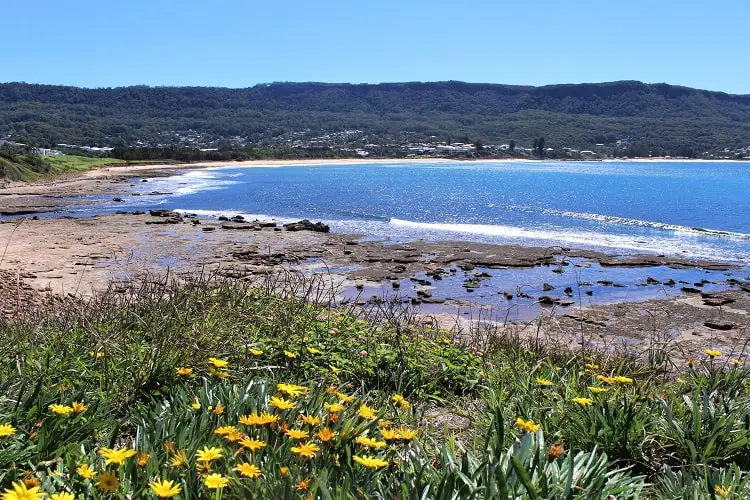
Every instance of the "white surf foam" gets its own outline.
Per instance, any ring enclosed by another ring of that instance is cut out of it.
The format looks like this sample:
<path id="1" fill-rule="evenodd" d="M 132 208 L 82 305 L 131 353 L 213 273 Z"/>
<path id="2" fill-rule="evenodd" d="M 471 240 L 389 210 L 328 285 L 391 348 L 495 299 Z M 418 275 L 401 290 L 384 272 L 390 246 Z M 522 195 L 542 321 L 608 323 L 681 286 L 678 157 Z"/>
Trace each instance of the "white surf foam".
<path id="1" fill-rule="evenodd" d="M 565 217 L 597 221 L 602 223 L 633 226 L 683 233 L 701 236 L 724 237 L 745 240 L 750 240 L 750 234 L 706 228 L 692 227 L 652 221 L 648 221 L 608 215 L 589 213 L 583 213 L 567 211 L 562 211 L 546 209 L 541 212 L 546 215 L 555 215 Z"/>

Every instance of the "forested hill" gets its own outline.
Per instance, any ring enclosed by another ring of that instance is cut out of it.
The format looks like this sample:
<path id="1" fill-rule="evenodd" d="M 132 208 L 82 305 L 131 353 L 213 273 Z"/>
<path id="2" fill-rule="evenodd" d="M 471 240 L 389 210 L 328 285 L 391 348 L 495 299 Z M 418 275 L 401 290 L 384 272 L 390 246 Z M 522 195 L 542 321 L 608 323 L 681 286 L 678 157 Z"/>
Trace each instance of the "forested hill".
<path id="1" fill-rule="evenodd" d="M 364 131 L 359 140 L 380 143 L 434 136 L 441 140 L 458 140 L 464 137 L 489 143 L 515 142 L 527 146 L 535 138 L 544 136 L 548 146 L 586 148 L 598 143 L 611 145 L 622 138 L 639 147 L 660 148 L 667 152 L 688 146 L 698 151 L 743 147 L 750 145 L 750 95 L 735 95 L 668 85 L 624 81 L 609 83 L 533 87 L 453 82 L 369 84 L 277 83 L 242 89 L 190 87 L 133 87 L 94 89 L 19 83 L 0 84 L 0 138 L 7 135 L 45 146 L 64 143 L 116 146 L 134 145 L 138 140 L 151 144 L 174 142 L 187 131 L 196 131 L 204 139 L 226 139 L 253 144 L 278 144 L 296 137 L 354 130 Z"/>

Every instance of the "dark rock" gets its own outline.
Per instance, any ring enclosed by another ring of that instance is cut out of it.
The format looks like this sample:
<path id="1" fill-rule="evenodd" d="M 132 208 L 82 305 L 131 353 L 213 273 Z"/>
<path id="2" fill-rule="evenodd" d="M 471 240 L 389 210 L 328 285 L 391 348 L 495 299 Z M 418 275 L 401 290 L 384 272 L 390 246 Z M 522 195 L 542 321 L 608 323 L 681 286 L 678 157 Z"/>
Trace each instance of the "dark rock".
<path id="1" fill-rule="evenodd" d="M 419 290 L 416 292 L 418 297 L 423 298 L 430 298 L 432 297 L 432 293 L 428 290 Z"/>
<path id="2" fill-rule="evenodd" d="M 699 294 L 702 292 L 699 289 L 691 287 L 683 287 L 682 286 L 681 291 L 687 293 L 692 293 Z"/>
<path id="3" fill-rule="evenodd" d="M 219 216 L 218 219 L 220 221 L 229 221 L 229 218 L 225 216 L 221 215 L 223 216 Z"/>
<path id="4" fill-rule="evenodd" d="M 601 281 L 597 281 L 597 283 L 603 286 L 613 286 L 614 284 L 612 281 L 608 280 L 599 280 Z"/>
<path id="5" fill-rule="evenodd" d="M 572 300 L 566 299 L 557 299 L 553 302 L 557 305 L 563 307 L 568 307 L 576 303 Z"/>
<path id="6" fill-rule="evenodd" d="M 284 224 L 284 228 L 288 231 L 302 231 L 307 230 L 309 231 L 326 233 L 330 232 L 330 227 L 322 222 L 312 223 L 309 219 L 305 219 L 295 223 Z"/>
<path id="7" fill-rule="evenodd" d="M 513 294 L 509 292 L 505 291 L 507 292 L 501 292 L 504 296 L 506 300 L 512 300 L 513 298 Z"/>
<path id="8" fill-rule="evenodd" d="M 663 284 L 670 287 L 674 287 L 676 283 L 675 283 L 674 279 L 670 278 L 669 279 L 663 282 Z"/>
<path id="9" fill-rule="evenodd" d="M 698 282 L 694 283 L 694 286 L 697 287 L 703 287 L 704 285 L 704 283 L 702 282 Z"/>
<path id="10" fill-rule="evenodd" d="M 709 320 L 704 322 L 704 325 L 708 328 L 725 331 L 733 329 L 736 325 L 730 322 L 714 321 Z"/>
<path id="11" fill-rule="evenodd" d="M 716 307 L 722 306 L 728 304 L 734 303 L 735 301 L 734 299 L 727 297 L 716 297 L 714 298 L 708 298 L 703 301 L 704 305 Z"/>
<path id="12" fill-rule="evenodd" d="M 554 304 L 554 300 L 551 297 L 547 296 L 540 296 L 538 299 L 539 304 L 543 306 L 550 306 Z"/>
<path id="13" fill-rule="evenodd" d="M 661 281 L 658 280 L 652 277 L 647 277 L 646 282 L 648 284 L 653 285 L 662 284 Z"/>
<path id="14" fill-rule="evenodd" d="M 573 291 L 572 287 L 567 287 L 564 289 L 564 293 L 568 296 L 572 296 L 573 295 Z"/>
<path id="15" fill-rule="evenodd" d="M 587 290 L 584 292 L 587 296 L 591 296 L 593 295 L 593 291 L 591 290 Z"/>
<path id="16" fill-rule="evenodd" d="M 114 197 L 112 201 L 115 202 L 123 202 L 124 200 L 120 197 Z"/>
<path id="17" fill-rule="evenodd" d="M 210 232 L 215 230 L 215 228 L 213 227 L 204 227 L 203 226 L 202 231 L 206 232 Z"/>
<path id="18" fill-rule="evenodd" d="M 555 289 L 556 288 L 552 285 L 547 283 L 544 283 L 543 286 L 543 291 L 551 291 Z"/>

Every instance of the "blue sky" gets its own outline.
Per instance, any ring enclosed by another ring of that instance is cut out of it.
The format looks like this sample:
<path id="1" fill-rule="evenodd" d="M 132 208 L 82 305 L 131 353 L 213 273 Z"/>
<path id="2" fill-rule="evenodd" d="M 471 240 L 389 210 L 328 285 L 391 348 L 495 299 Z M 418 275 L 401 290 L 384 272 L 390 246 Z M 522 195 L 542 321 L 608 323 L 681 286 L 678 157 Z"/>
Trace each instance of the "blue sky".
<path id="1" fill-rule="evenodd" d="M 145 84 L 245 87 L 272 81 L 378 82 L 455 80 L 530 85 L 609 81 L 626 79 L 676 84 L 750 95 L 750 31 L 747 27 L 750 0 L 679 1 L 539 0 L 535 2 L 481 1 L 343 1 L 283 0 L 267 1 L 233 0 L 198 1 L 144 0 L 113 1 L 103 0 L 0 0 L 2 18 L 0 82 L 17 81 L 99 87 Z"/>

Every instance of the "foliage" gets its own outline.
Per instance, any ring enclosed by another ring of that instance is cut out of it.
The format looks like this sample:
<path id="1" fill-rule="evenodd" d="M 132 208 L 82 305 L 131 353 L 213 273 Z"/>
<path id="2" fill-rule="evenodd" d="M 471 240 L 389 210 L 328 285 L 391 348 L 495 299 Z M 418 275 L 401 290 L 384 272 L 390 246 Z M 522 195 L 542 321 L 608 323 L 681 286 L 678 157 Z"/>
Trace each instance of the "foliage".
<path id="1" fill-rule="evenodd" d="M 745 147 L 750 127 L 750 97 L 665 85 L 627 81 L 611 83 L 528 87 L 452 82 L 363 85 L 307 83 L 277 83 L 242 89 L 178 87 L 134 87 L 95 89 L 16 83 L 0 84 L 0 134 L 11 134 L 18 139 L 51 146 L 60 143 L 108 145 L 115 147 L 134 146 L 139 140 L 152 144 L 177 145 L 172 141 L 179 135 L 200 134 L 204 143 L 233 145 L 235 140 L 259 147 L 286 145 L 295 138 L 359 129 L 359 145 L 435 137 L 441 140 L 469 136 L 486 144 L 514 140 L 527 147 L 542 134 L 550 148 L 568 146 L 587 150 L 600 143 L 613 147 L 620 138 L 628 141 L 632 154 L 682 154 Z"/>
<path id="2" fill-rule="evenodd" d="M 86 302 L 70 300 L 0 325 L 0 488 L 38 488 L 47 493 L 69 491 L 87 498 L 103 497 L 110 480 L 118 496 L 153 496 L 155 491 L 179 490 L 180 498 L 284 498 L 296 496 L 318 498 L 635 498 L 643 496 L 701 498 L 711 495 L 745 497 L 748 490 L 748 370 L 739 363 L 723 363 L 716 351 L 695 362 L 676 379 L 661 366 L 643 366 L 636 360 L 563 350 L 514 338 L 493 337 L 483 344 L 415 323 L 395 309 L 373 312 L 329 306 L 315 283 L 291 274 L 256 284 L 208 279 L 174 283 L 147 278 L 125 291 L 103 293 Z M 437 413 L 470 422 L 459 431 L 446 426 Z M 227 483 L 216 491 L 208 485 Z"/>

